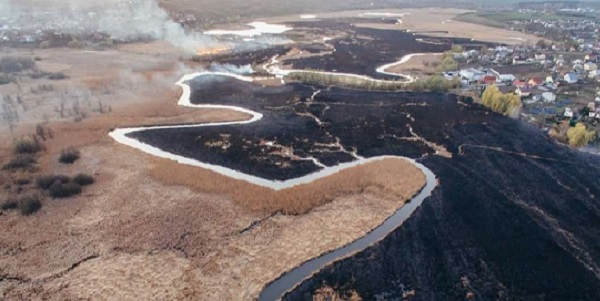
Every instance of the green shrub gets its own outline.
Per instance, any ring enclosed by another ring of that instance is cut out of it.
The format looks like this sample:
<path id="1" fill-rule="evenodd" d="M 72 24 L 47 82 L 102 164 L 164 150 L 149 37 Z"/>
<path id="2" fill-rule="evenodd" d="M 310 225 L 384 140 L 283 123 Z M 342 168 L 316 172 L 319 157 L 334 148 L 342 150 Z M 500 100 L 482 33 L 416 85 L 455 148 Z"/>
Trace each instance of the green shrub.
<path id="1" fill-rule="evenodd" d="M 71 164 L 73 163 L 80 158 L 80 152 L 77 150 L 73 148 L 66 148 L 68 149 L 63 149 L 59 158 L 59 162 L 65 164 Z"/>
<path id="2" fill-rule="evenodd" d="M 81 186 L 77 183 L 73 181 L 70 181 L 66 183 L 61 183 L 60 181 L 56 181 L 55 183 L 50 186 L 49 191 L 51 197 L 56 198 L 65 198 L 73 196 L 81 193 Z"/>
<path id="3" fill-rule="evenodd" d="M 22 197 L 18 204 L 19 211 L 20 211 L 22 215 L 30 215 L 41 209 L 42 205 L 40 198 L 38 195 L 30 195 Z"/>
<path id="4" fill-rule="evenodd" d="M 31 155 L 27 154 L 23 155 L 18 155 L 10 160 L 9 162 L 4 165 L 3 164 L 2 170 L 6 170 L 27 169 L 32 169 L 37 162 L 36 158 Z"/>
<path id="5" fill-rule="evenodd" d="M 52 185 L 57 182 L 63 184 L 64 184 L 70 181 L 70 177 L 63 175 L 45 175 L 37 178 L 36 183 L 36 185 L 40 188 L 44 190 L 49 190 Z"/>
<path id="6" fill-rule="evenodd" d="M 81 186 L 85 186 L 90 185 L 94 183 L 94 179 L 93 176 L 85 174 L 80 173 L 73 178 L 73 181 Z"/>

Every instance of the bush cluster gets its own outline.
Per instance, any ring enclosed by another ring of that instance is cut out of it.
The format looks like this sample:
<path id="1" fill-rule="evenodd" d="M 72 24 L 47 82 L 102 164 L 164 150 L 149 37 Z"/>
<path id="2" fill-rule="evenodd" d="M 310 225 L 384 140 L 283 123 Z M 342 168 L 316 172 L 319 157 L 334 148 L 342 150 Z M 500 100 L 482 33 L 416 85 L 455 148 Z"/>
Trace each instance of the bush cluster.
<path id="1" fill-rule="evenodd" d="M 62 72 L 57 72 L 55 73 L 51 73 L 48 75 L 48 79 L 53 80 L 63 80 L 68 78 L 68 76 Z"/>
<path id="2" fill-rule="evenodd" d="M 425 79 L 421 79 L 408 83 L 392 81 L 384 81 L 360 78 L 343 75 L 327 74 L 312 72 L 294 72 L 290 73 L 289 78 L 295 80 L 305 83 L 338 86 L 346 87 L 364 90 L 385 91 L 424 91 L 447 92 L 460 86 L 460 80 L 447 80 L 443 77 L 439 75 L 431 76 Z"/>
<path id="3" fill-rule="evenodd" d="M 4 201 L 1 206 L 0 206 L 2 210 L 8 210 L 15 209 L 18 207 L 18 203 L 17 200 L 13 199 L 9 199 L 5 201 Z"/>
<path id="4" fill-rule="evenodd" d="M 18 204 L 19 211 L 20 211 L 22 215 L 30 215 L 38 211 L 42 206 L 42 204 L 39 196 L 35 194 L 34 194 L 22 197 Z"/>
<path id="5" fill-rule="evenodd" d="M 77 195 L 81 193 L 81 186 L 77 183 L 73 181 L 69 181 L 65 183 L 59 182 L 61 181 L 57 181 L 52 184 L 48 190 L 51 197 L 56 198 L 66 198 L 72 196 Z"/>
<path id="6" fill-rule="evenodd" d="M 6 73 L 1 73 L 0 71 L 0 85 L 3 85 L 11 83 L 13 80 L 13 79 L 10 75 Z"/>
<path id="7" fill-rule="evenodd" d="M 37 159 L 32 155 L 28 154 L 21 154 L 14 157 L 7 163 L 2 166 L 2 170 L 13 170 L 22 169 L 29 170 L 33 168 L 37 163 Z"/>
<path id="8" fill-rule="evenodd" d="M 10 199 L 5 201 L 1 206 L 1 210 L 11 210 L 18 209 L 22 215 L 30 215 L 38 211 L 42 207 L 42 203 L 39 195 L 35 194 L 31 194 L 22 196 L 18 199 Z"/>
<path id="9" fill-rule="evenodd" d="M 47 175 L 39 177 L 36 181 L 37 186 L 42 189 L 48 191 L 51 197 L 56 198 L 65 198 L 80 194 L 82 190 L 82 186 L 90 185 L 94 183 L 94 179 L 92 176 L 84 174 L 79 174 L 72 178 L 64 175 Z"/>
<path id="10" fill-rule="evenodd" d="M 35 66 L 35 61 L 28 57 L 4 57 L 0 59 L 0 72 L 9 73 L 21 72 L 21 71 L 34 68 Z"/>
<path id="11" fill-rule="evenodd" d="M 30 137 L 25 137 L 14 141 L 14 154 L 34 154 L 43 151 L 44 147 L 41 141 L 39 141 L 38 137 L 34 135 Z"/>
<path id="12" fill-rule="evenodd" d="M 77 150 L 73 148 L 62 149 L 59 159 L 59 162 L 65 164 L 71 164 L 73 163 L 80 158 L 80 152 Z"/>
<path id="13" fill-rule="evenodd" d="M 83 174 L 79 173 L 81 174 L 77 174 L 73 179 L 73 181 L 81 186 L 85 186 L 90 185 L 94 183 L 94 179 L 91 175 Z"/>

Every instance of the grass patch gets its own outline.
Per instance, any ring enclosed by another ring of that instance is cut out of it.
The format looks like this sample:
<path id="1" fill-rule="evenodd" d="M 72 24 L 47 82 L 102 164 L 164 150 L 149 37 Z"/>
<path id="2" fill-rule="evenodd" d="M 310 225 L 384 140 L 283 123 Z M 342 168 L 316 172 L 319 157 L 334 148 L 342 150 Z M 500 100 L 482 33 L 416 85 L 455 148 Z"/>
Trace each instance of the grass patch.
<path id="1" fill-rule="evenodd" d="M 77 160 L 80 158 L 80 152 L 77 150 L 73 148 L 62 149 L 59 159 L 59 162 L 65 164 L 72 164 Z"/>

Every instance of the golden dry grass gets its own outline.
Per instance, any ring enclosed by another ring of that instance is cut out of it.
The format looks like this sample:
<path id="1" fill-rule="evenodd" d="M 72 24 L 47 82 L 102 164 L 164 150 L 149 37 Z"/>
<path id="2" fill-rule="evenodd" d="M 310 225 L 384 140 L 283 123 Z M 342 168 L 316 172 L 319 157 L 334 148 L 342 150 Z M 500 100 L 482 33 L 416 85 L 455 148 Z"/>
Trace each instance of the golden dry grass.
<path id="1" fill-rule="evenodd" d="M 421 77 L 425 75 L 431 75 L 436 73 L 435 63 L 440 64 L 443 55 L 434 53 L 424 55 L 414 56 L 409 60 L 403 64 L 392 66 L 384 71 L 395 73 L 413 75 L 411 76 Z"/>
<path id="2" fill-rule="evenodd" d="M 231 179 L 208 170 L 178 164 L 173 161 L 161 159 L 155 159 L 149 173 L 155 178 L 164 183 L 174 185 L 183 185 L 205 193 L 226 195 L 242 206 L 251 210 L 267 213 L 282 212 L 286 214 L 302 214 L 339 197 L 356 194 L 370 193 L 383 198 L 408 199 L 425 184 L 425 177 L 422 172 L 409 162 L 400 158 L 391 158 L 351 168 L 309 184 L 301 185 L 279 191 L 250 184 L 240 180 Z"/>

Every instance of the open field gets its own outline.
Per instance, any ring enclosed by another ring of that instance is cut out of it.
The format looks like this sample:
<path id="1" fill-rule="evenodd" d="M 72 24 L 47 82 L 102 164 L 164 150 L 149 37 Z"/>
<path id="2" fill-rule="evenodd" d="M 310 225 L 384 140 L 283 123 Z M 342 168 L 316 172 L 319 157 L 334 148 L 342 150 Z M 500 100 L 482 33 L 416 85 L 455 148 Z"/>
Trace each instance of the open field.
<path id="1" fill-rule="evenodd" d="M 413 33 L 424 34 L 437 37 L 458 38 L 463 38 L 489 42 L 510 44 L 519 44 L 525 42 L 534 43 L 540 39 L 535 36 L 505 29 L 458 21 L 453 19 L 462 14 L 470 12 L 468 11 L 456 9 L 432 8 L 425 8 L 421 9 L 398 9 L 376 10 L 369 10 L 368 13 L 382 13 L 393 14 L 387 17 L 380 15 L 366 15 L 367 11 L 351 11 L 317 14 L 318 18 L 326 19 L 331 18 L 354 18 L 358 17 L 376 20 L 383 18 L 395 18 L 403 21 L 393 24 L 382 24 L 379 22 L 360 24 L 358 26 L 362 27 L 398 30 L 408 30 Z M 271 22 L 302 21 L 298 16 L 289 16 L 289 17 L 268 18 Z"/>
<path id="2" fill-rule="evenodd" d="M 585 19 L 585 16 L 567 15 L 554 14 L 536 13 L 505 12 L 495 13 L 478 13 L 472 12 L 470 13 L 461 14 L 454 18 L 458 21 L 473 23 L 488 26 L 507 29 L 510 28 L 510 22 L 532 20 L 536 19 L 541 20 L 547 20 L 551 21 L 563 19 Z"/>

